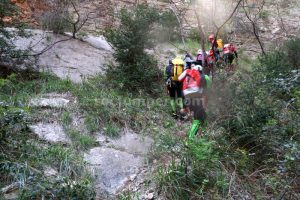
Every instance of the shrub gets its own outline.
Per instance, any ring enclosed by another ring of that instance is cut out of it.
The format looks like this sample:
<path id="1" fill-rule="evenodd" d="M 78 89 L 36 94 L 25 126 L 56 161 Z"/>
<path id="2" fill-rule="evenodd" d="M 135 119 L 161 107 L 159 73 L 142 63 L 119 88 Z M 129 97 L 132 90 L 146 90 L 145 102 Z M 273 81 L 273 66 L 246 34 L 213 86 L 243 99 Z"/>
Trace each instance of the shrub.
<path id="1" fill-rule="evenodd" d="M 162 166 L 158 172 L 157 178 L 160 188 L 167 199 L 214 199 L 208 191 L 211 190 L 219 190 L 214 194 L 215 198 L 219 194 L 224 197 L 228 187 L 228 181 L 221 169 L 218 153 L 214 142 L 210 141 L 206 138 L 202 138 L 187 142 L 183 145 L 179 145 L 180 150 L 176 157 L 173 157 L 169 166 Z"/>
<path id="2" fill-rule="evenodd" d="M 176 17 L 172 11 L 165 11 L 167 12 L 163 12 L 160 17 L 160 22 L 161 28 L 156 31 L 156 35 L 160 42 L 171 41 L 175 41 L 180 39 L 180 26 Z"/>
<path id="3" fill-rule="evenodd" d="M 198 28 L 192 28 L 189 33 L 189 36 L 188 36 L 191 40 L 196 41 L 197 41 L 199 44 L 201 40 Z"/>
<path id="4" fill-rule="evenodd" d="M 274 195 L 284 192 L 285 185 L 289 183 L 297 173 L 297 168 L 294 161 L 300 156 L 295 150 L 299 147 L 299 134 L 297 133 L 300 128 L 299 119 L 300 70 L 295 68 L 295 64 L 290 57 L 289 51 L 295 52 L 299 52 L 300 47 L 295 43 L 296 39 L 289 42 L 283 47 L 283 51 L 274 51 L 265 56 L 259 58 L 253 67 L 253 71 L 248 80 L 240 79 L 230 86 L 232 89 L 226 107 L 229 110 L 226 118 L 221 124 L 224 129 L 229 133 L 226 136 L 227 141 L 236 145 L 231 146 L 235 155 L 238 155 L 237 150 L 243 151 L 245 156 L 234 157 L 238 160 L 239 166 L 243 166 L 242 159 L 247 163 L 247 167 L 242 167 L 247 170 L 252 171 L 262 166 L 266 166 L 271 169 L 277 169 L 276 174 L 272 170 L 264 172 L 268 175 L 260 175 L 265 180 L 260 183 L 263 187 L 269 187 L 268 184 L 273 181 L 269 177 L 273 176 L 280 181 L 273 184 L 270 188 Z M 252 158 L 250 163 L 249 161 L 250 156 Z M 223 108 L 225 104 L 221 104 Z"/>
<path id="5" fill-rule="evenodd" d="M 262 10 L 259 14 L 259 16 L 260 18 L 265 20 L 268 19 L 269 15 L 269 12 L 266 10 Z"/>
<path id="6" fill-rule="evenodd" d="M 108 40 L 115 48 L 114 56 L 118 64 L 111 64 L 106 70 L 108 82 L 121 88 L 131 92 L 137 92 L 144 91 L 148 93 L 156 93 L 160 87 L 159 80 L 160 82 L 160 71 L 157 65 L 157 63 L 152 56 L 144 51 L 154 46 L 152 28 L 154 23 L 158 21 L 159 17 L 156 9 L 148 7 L 144 5 L 140 5 L 131 11 L 123 9 L 120 13 L 120 18 L 121 24 L 118 29 L 108 30 L 106 34 Z"/>
<path id="7" fill-rule="evenodd" d="M 295 68 L 295 69 L 299 69 L 300 67 L 300 50 L 299 52 L 300 46 L 300 38 L 294 38 L 286 43 L 285 48 L 285 49 L 287 56 L 289 64 Z"/>
<path id="8" fill-rule="evenodd" d="M 63 81 L 45 74 L 39 76 L 33 75 L 23 74 L 23 78 L 21 74 L 13 74 L 4 79 L 0 79 L 0 144 L 1 148 L 0 153 L 0 187 L 2 188 L 13 183 L 20 183 L 18 190 L 18 199 L 91 199 L 95 196 L 92 179 L 87 173 L 83 160 L 79 152 L 71 147 L 65 147 L 61 145 L 49 144 L 43 142 L 37 139 L 35 135 L 29 132 L 27 125 L 28 123 L 32 124 L 35 119 L 31 112 L 28 111 L 27 104 L 28 100 L 38 93 L 42 92 L 57 91 L 61 91 L 67 88 L 69 91 L 72 87 L 68 81 Z M 73 144 L 87 149 L 92 146 L 94 142 L 92 138 L 74 133 L 72 136 L 78 141 Z M 56 176 L 47 177 L 43 173 L 48 166 L 58 172 Z M 71 122 L 70 116 L 65 112 L 62 118 L 67 124 Z M 34 108 L 29 109 L 34 112 Z"/>
<path id="9" fill-rule="evenodd" d="M 17 50 L 11 41 L 14 38 L 23 34 L 21 27 L 22 23 L 21 23 L 16 20 L 19 13 L 19 11 L 15 5 L 11 4 L 10 0 L 0 0 L 0 59 L 1 71 L 3 67 L 2 65 L 7 66 L 11 66 L 12 65 L 12 61 L 22 61 L 21 57 L 20 57 L 24 52 L 25 51 Z M 10 31 L 5 28 L 9 25 L 12 26 L 12 25 L 17 27 L 17 31 Z M 8 19 L 10 20 L 5 20 Z"/>

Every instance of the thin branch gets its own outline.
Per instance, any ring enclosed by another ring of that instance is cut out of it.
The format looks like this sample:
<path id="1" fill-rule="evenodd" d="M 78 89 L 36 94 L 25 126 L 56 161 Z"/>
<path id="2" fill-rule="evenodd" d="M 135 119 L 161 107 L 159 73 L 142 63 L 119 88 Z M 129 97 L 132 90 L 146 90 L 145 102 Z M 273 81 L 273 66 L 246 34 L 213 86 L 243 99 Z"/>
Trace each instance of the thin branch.
<path id="1" fill-rule="evenodd" d="M 255 21 L 256 20 L 253 20 L 250 15 L 247 11 L 245 7 L 245 1 L 243 0 L 243 9 L 245 13 L 245 15 L 250 22 L 252 26 L 253 32 L 253 33 L 259 44 L 263 55 L 265 56 L 266 54 L 262 43 L 260 39 L 260 38 L 257 28 Z M 264 4 L 263 2 L 263 5 L 262 5 L 260 9 L 259 7 L 259 12 L 260 12 L 262 8 Z M 256 14 L 254 19 L 256 19 L 257 15 L 258 14 Z"/>
<path id="2" fill-rule="evenodd" d="M 33 54 L 25 54 L 20 57 L 31 57 L 31 56 L 33 57 L 41 55 L 46 52 L 52 48 L 57 44 L 61 42 L 63 42 L 73 39 L 73 37 L 69 37 L 69 38 L 57 41 L 46 47 L 41 51 L 39 53 Z"/>
<path id="3" fill-rule="evenodd" d="M 285 199 L 284 198 L 285 196 L 288 191 L 288 186 L 287 188 L 281 196 L 279 200 Z M 299 178 L 299 177 L 297 174 L 290 182 L 288 185 L 289 186 L 297 179 L 295 178 Z"/>
<path id="4" fill-rule="evenodd" d="M 218 28 L 215 36 L 216 39 L 220 31 L 225 25 L 226 24 L 228 23 L 233 16 L 237 10 L 239 6 L 243 0 L 239 0 L 239 1 L 235 7 L 231 14 L 222 25 Z M 215 22 L 214 23 L 214 19 L 213 21 L 214 25 L 217 26 Z"/>
<path id="5" fill-rule="evenodd" d="M 169 40 L 168 43 L 170 44 L 179 50 L 183 51 L 187 51 L 185 49 L 181 49 L 181 48 L 177 46 Z"/>
<path id="6" fill-rule="evenodd" d="M 182 24 L 180 19 L 177 13 L 173 7 L 171 5 L 170 9 L 171 7 L 171 10 L 174 14 L 175 15 L 180 27 L 179 26 L 180 30 L 181 39 L 185 49 L 185 51 L 187 51 L 187 47 L 185 42 L 185 38 L 184 37 Z M 172 0 L 170 0 L 170 2 L 178 11 L 178 9 L 174 1 Z"/>

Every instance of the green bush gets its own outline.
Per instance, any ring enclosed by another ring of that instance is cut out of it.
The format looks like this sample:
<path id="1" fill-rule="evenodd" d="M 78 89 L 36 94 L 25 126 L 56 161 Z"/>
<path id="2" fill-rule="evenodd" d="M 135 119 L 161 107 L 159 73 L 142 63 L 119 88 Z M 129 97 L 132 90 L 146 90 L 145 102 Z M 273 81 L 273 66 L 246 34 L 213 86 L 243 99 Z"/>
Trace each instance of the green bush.
<path id="1" fill-rule="evenodd" d="M 37 139 L 35 135 L 28 130 L 27 124 L 31 124 L 35 122 L 32 115 L 35 110 L 27 107 L 29 99 L 39 93 L 71 90 L 72 86 L 69 81 L 64 81 L 46 74 L 18 73 L 0 79 L 0 178 L 0 189 L 15 182 L 19 182 L 20 186 L 18 190 L 18 199 L 91 199 L 95 196 L 92 179 L 87 173 L 82 157 L 76 148 L 59 145 L 49 144 Z M 94 140 L 87 136 L 83 136 L 79 134 L 73 134 L 76 147 L 89 148 L 94 144 Z M 57 172 L 57 176 L 46 177 L 44 174 L 45 167 L 50 167 Z M 62 115 L 62 119 L 65 123 L 69 126 L 72 120 L 70 114 L 65 112 Z"/>
<path id="2" fill-rule="evenodd" d="M 176 41 L 180 39 L 180 26 L 176 17 L 172 11 L 165 11 L 167 12 L 163 12 L 160 16 L 160 26 L 161 26 L 155 33 L 157 39 L 158 37 L 158 41 L 161 42 L 172 41 Z"/>
<path id="3" fill-rule="evenodd" d="M 177 144 L 178 152 L 173 154 L 168 154 L 173 156 L 171 162 L 168 166 L 163 166 L 158 170 L 157 179 L 159 186 L 162 191 L 164 196 L 168 199 L 206 199 L 204 198 L 214 199 L 218 196 L 225 197 L 226 192 L 228 189 L 228 181 L 220 165 L 218 151 L 214 142 L 208 140 L 208 138 L 203 138 L 199 139 L 197 138 L 193 141 L 186 141 L 185 144 Z M 207 191 L 214 191 L 212 195 Z"/>
<path id="4" fill-rule="evenodd" d="M 14 44 L 10 41 L 14 38 L 18 36 L 23 36 L 22 27 L 23 24 L 17 21 L 16 19 L 18 18 L 19 12 L 18 8 L 9 1 L 11 0 L 0 0 L 0 59 L 1 71 L 3 70 L 4 66 L 9 65 L 10 65 L 12 61 L 22 61 L 21 56 L 26 51 L 18 50 L 16 49 Z M 17 31 L 10 31 L 6 29 L 4 29 L 8 26 L 15 26 Z M 10 22 L 6 22 L 4 17 L 12 17 L 12 20 Z"/>
<path id="5" fill-rule="evenodd" d="M 193 41 L 197 41 L 199 44 L 201 40 L 199 32 L 199 29 L 197 28 L 192 28 L 189 33 L 189 37 L 188 35 L 189 39 L 191 39 Z"/>
<path id="6" fill-rule="evenodd" d="M 268 19 L 269 15 L 270 15 L 268 11 L 266 10 L 261 10 L 263 11 L 259 12 L 259 16 L 260 18 L 265 20 Z"/>
<path id="7" fill-rule="evenodd" d="M 294 67 L 295 69 L 299 69 L 300 67 L 300 50 L 299 52 L 300 46 L 300 38 L 294 38 L 286 43 L 285 48 L 285 52 L 287 55 L 288 60 L 290 65 Z"/>
<path id="8" fill-rule="evenodd" d="M 124 90 L 129 91 L 134 93 L 143 91 L 147 93 L 157 93 L 160 87 L 160 82 L 161 73 L 153 56 L 150 55 L 144 50 L 153 47 L 153 32 L 152 30 L 154 23 L 158 22 L 159 16 L 157 10 L 143 5 L 139 5 L 133 10 L 121 10 L 120 15 L 120 20 L 121 24 L 118 29 L 108 30 L 106 34 L 108 41 L 114 46 L 115 50 L 114 56 L 118 64 L 111 64 L 106 70 L 108 82 Z"/>
<path id="9" fill-rule="evenodd" d="M 291 58 L 290 51 L 296 53 L 300 51 L 300 40 L 294 39 L 283 46 L 281 51 L 275 51 L 259 58 L 253 65 L 253 71 L 247 79 L 239 77 L 234 80 L 227 79 L 231 89 L 224 91 L 228 97 L 226 104 L 219 104 L 227 109 L 225 120 L 221 124 L 228 134 L 224 135 L 229 144 L 231 144 L 231 149 L 229 155 L 236 160 L 241 173 L 250 172 L 262 166 L 266 166 L 271 170 L 266 170 L 264 174 L 260 176 L 265 180 L 260 182 L 262 188 L 271 184 L 270 188 L 274 195 L 284 192 L 285 185 L 289 183 L 297 173 L 298 169 L 295 164 L 296 160 L 300 158 L 300 154 L 296 152 L 299 147 L 299 136 L 298 131 L 300 128 L 299 120 L 300 82 L 300 70 L 296 68 L 297 59 Z M 279 182 L 273 182 L 268 176 L 273 176 L 280 180 Z M 270 169 L 276 169 L 276 173 Z"/>

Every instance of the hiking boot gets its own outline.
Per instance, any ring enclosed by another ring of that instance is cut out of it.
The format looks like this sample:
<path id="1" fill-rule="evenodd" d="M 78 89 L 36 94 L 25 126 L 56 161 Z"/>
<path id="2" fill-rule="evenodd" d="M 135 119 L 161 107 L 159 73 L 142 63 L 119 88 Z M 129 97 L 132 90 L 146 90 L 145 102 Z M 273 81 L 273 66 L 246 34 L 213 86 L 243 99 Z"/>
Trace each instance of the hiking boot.
<path id="1" fill-rule="evenodd" d="M 184 111 L 180 111 L 179 114 L 179 118 L 182 122 L 183 120 L 184 122 L 186 115 Z"/>
<path id="2" fill-rule="evenodd" d="M 172 113 L 172 117 L 175 119 L 178 119 L 178 117 L 177 113 Z"/>

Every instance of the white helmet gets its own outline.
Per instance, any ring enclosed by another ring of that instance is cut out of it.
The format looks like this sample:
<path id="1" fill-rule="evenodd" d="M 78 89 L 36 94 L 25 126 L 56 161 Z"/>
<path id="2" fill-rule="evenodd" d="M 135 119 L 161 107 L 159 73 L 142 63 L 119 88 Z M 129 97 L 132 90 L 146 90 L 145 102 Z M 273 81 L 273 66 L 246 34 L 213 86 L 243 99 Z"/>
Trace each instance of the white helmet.
<path id="1" fill-rule="evenodd" d="M 197 53 L 198 54 L 203 54 L 203 50 L 201 49 L 199 49 Z"/>
<path id="2" fill-rule="evenodd" d="M 203 67 L 200 65 L 196 65 L 191 67 L 193 68 L 193 69 L 201 71 L 203 70 Z"/>

